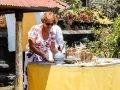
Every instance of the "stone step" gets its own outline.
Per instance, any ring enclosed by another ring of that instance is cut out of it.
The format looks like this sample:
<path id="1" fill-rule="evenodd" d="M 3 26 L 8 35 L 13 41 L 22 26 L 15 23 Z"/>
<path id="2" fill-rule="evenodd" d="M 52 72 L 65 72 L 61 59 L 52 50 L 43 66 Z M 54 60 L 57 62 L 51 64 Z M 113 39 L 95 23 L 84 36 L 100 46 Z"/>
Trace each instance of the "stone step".
<path id="1" fill-rule="evenodd" d="M 6 64 L 6 61 L 0 61 L 0 64 Z"/>
<path id="2" fill-rule="evenodd" d="M 0 75 L 0 87 L 4 86 L 8 86 L 11 85 L 9 86 L 14 85 L 15 77 L 15 75 L 8 75 L 3 73 L 1 74 Z M 0 88 L 0 90 L 1 90 L 1 89 Z"/>
<path id="3" fill-rule="evenodd" d="M 7 61 L 0 61 L 0 69 L 4 69 L 9 68 L 9 65 L 5 62 Z"/>
<path id="4" fill-rule="evenodd" d="M 5 69 L 9 68 L 9 65 L 7 64 L 0 64 L 0 69 Z"/>

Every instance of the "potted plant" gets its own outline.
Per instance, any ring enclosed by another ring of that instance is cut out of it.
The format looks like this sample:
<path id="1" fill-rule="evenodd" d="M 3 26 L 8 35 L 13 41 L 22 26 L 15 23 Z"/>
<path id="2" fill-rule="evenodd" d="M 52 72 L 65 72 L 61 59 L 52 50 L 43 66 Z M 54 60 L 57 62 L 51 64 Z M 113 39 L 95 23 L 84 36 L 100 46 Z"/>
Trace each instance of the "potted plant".
<path id="1" fill-rule="evenodd" d="M 78 12 L 77 9 L 82 7 L 82 1 L 80 0 L 62 0 L 67 3 L 71 6 L 70 10 L 66 10 L 65 14 L 64 15 L 64 19 L 66 20 L 66 24 L 72 28 L 73 29 L 75 29 L 75 27 L 78 22 L 79 21 L 76 22 L 77 19 L 78 21 L 77 16 L 78 16 L 77 13 Z"/>
<path id="2" fill-rule="evenodd" d="M 61 9 L 60 9 L 57 14 L 58 21 L 57 25 L 59 25 L 63 31 L 66 27 L 64 17 L 64 12 L 67 12 L 65 10 Z"/>
<path id="3" fill-rule="evenodd" d="M 65 30 L 66 29 L 71 29 L 72 25 L 73 22 L 76 17 L 77 14 L 76 11 L 75 11 L 71 9 L 69 10 L 62 10 L 58 12 L 57 16 L 59 20 L 58 21 L 58 25 L 61 24 L 59 25 L 63 24 L 61 25 L 65 24 L 66 26 Z"/>
<path id="4" fill-rule="evenodd" d="M 76 20 L 77 14 L 76 10 L 69 9 L 71 10 L 66 10 L 68 11 L 64 12 L 64 16 L 63 16 L 67 26 L 67 29 L 74 29 L 73 26 L 73 22 Z"/>
<path id="5" fill-rule="evenodd" d="M 85 12 L 81 12 L 83 13 L 78 14 L 78 17 L 80 21 L 80 26 L 81 24 L 82 29 L 88 29 L 87 26 L 88 28 L 88 23 L 86 22 L 90 22 L 90 16 L 88 16 Z"/>

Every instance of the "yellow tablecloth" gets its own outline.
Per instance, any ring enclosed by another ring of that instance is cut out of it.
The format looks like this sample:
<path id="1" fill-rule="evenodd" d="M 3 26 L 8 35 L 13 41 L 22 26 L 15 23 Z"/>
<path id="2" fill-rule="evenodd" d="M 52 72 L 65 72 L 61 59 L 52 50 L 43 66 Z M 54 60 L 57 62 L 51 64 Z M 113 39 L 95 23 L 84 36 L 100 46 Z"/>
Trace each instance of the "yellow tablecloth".
<path id="1" fill-rule="evenodd" d="M 28 63 L 28 86 L 29 90 L 120 90 L 120 65 L 109 66 L 101 67 L 74 67 L 60 66 L 52 65 L 34 64 L 30 63 L 29 65 Z"/>

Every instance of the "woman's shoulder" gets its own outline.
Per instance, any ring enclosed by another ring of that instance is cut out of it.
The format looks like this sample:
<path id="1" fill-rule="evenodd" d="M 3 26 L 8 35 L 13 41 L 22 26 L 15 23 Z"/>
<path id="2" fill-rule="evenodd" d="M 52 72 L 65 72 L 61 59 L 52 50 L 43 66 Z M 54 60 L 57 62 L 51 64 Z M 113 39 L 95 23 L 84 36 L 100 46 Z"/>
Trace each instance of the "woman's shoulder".
<path id="1" fill-rule="evenodd" d="M 37 24 L 39 25 L 33 25 L 32 28 L 37 29 L 39 29 L 41 25 L 42 24 Z"/>
<path id="2" fill-rule="evenodd" d="M 39 31 L 40 29 L 41 24 L 37 25 L 33 25 L 31 28 L 31 31 L 35 30 L 33 31 Z"/>

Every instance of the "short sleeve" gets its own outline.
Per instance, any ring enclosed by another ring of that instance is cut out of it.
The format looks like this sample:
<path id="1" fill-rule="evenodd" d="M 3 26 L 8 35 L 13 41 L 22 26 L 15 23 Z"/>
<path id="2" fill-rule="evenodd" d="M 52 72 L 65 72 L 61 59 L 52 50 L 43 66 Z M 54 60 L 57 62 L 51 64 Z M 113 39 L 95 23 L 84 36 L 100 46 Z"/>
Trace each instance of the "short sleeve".
<path id="1" fill-rule="evenodd" d="M 28 38 L 36 38 L 37 36 L 37 31 L 35 26 L 33 26 L 28 33 Z"/>

